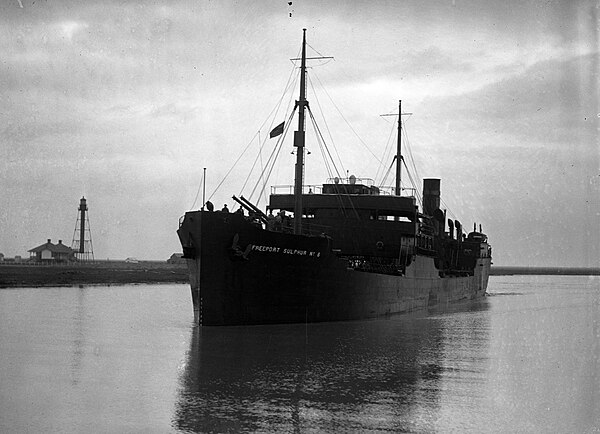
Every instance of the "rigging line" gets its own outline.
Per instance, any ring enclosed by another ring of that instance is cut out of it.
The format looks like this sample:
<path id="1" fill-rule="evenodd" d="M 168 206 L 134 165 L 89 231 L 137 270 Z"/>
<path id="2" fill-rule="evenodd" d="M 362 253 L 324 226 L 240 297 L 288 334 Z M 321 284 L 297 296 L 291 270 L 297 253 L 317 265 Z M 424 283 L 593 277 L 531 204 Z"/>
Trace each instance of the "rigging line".
<path id="1" fill-rule="evenodd" d="M 323 139 L 320 129 L 316 123 L 316 120 L 309 106 L 308 110 L 314 126 L 317 133 Z M 350 196 L 347 196 L 350 205 L 356 216 L 359 221 L 362 221 L 358 212 Z M 325 144 L 324 139 L 323 143 L 331 160 L 337 173 L 338 177 L 342 177 L 337 168 L 332 158 L 328 148 Z M 341 208 L 345 210 L 345 206 L 342 199 L 340 194 L 336 194 L 337 197 L 340 203 Z"/>
<path id="2" fill-rule="evenodd" d="M 247 176 L 245 181 L 240 190 L 239 195 L 243 195 L 243 192 L 253 172 L 257 162 L 260 157 L 261 163 L 261 167 L 262 165 L 261 151 L 264 144 L 261 144 L 260 146 L 258 155 L 256 156 Z M 249 196 L 248 199 L 251 199 L 251 196 Z M 276 144 L 277 146 L 277 141 Z"/>
<path id="3" fill-rule="evenodd" d="M 334 57 L 330 56 L 325 56 L 319 52 L 313 47 L 309 44 L 305 44 L 320 56 L 318 57 L 306 57 L 306 60 L 319 60 L 322 62 L 316 66 L 323 66 L 329 63 L 334 60 Z M 302 59 L 298 57 L 295 58 L 290 60 L 295 61 L 299 61 Z"/>
<path id="4" fill-rule="evenodd" d="M 290 112 L 293 114 L 289 117 L 288 121 L 288 125 L 290 124 L 296 109 L 295 102 L 295 98 L 292 91 L 291 93 L 290 91 L 289 95 L 287 107 L 285 111 L 286 113 Z M 301 75 L 299 70 L 298 69 L 298 73 L 294 75 L 294 80 L 291 87 L 289 88 L 295 88 L 298 81 Z M 292 70 L 294 71 L 296 70 L 295 66 L 293 66 Z M 265 179 L 265 189 L 266 187 L 266 183 L 267 181 Z M 287 132 L 287 127 L 286 130 Z"/>
<path id="5" fill-rule="evenodd" d="M 390 175 L 391 169 L 389 170 L 385 173 L 385 176 L 382 181 L 385 184 L 387 184 L 389 175 Z M 383 186 L 384 185 L 380 186 L 383 187 Z"/>
<path id="6" fill-rule="evenodd" d="M 284 138 L 287 134 L 292 122 L 291 121 L 295 113 L 295 108 L 288 118 L 285 128 L 284 133 L 280 135 L 274 148 L 265 166 L 265 172 L 268 168 L 268 173 L 265 179 L 264 175 L 264 171 L 261 173 L 257 182 L 250 193 L 249 198 L 251 199 L 263 179 L 264 179 L 263 185 L 265 185 L 270 177 L 275 164 L 281 150 L 283 146 Z"/>
<path id="7" fill-rule="evenodd" d="M 327 173 L 329 178 L 332 178 L 333 173 L 331 169 L 330 164 L 326 156 L 323 144 L 317 134 L 317 141 L 325 166 Z M 311 121 L 313 120 L 311 117 Z"/>
<path id="8" fill-rule="evenodd" d="M 329 151 L 328 147 L 327 147 L 322 134 L 318 125 L 317 124 L 311 109 L 309 106 L 308 111 L 310 116 L 313 123 L 314 128 L 318 135 L 321 139 L 322 140 L 328 155 L 334 167 L 337 174 L 341 177 L 339 170 L 338 170 L 334 160 Z"/>
<path id="9" fill-rule="evenodd" d="M 422 206 L 422 199 L 421 194 L 414 180 L 413 176 L 408 170 L 408 169 L 405 162 L 405 168 L 407 168 L 407 175 L 411 184 L 413 187 L 415 193 L 415 197 L 416 197 L 420 205 Z"/>
<path id="10" fill-rule="evenodd" d="M 289 89 L 291 84 L 290 82 L 294 74 L 295 67 L 292 67 L 286 84 L 283 92 L 279 100 L 275 105 L 269 114 L 260 126 L 260 128 L 263 128 L 267 122 L 268 119 L 274 114 L 278 113 L 285 94 Z M 209 201 L 224 183 L 242 157 L 246 152 L 256 136 L 255 134 L 234 163 L 218 185 L 208 198 Z M 271 127 L 274 121 L 274 116 L 272 121 L 271 119 Z M 293 83 L 297 82 L 294 79 Z"/>
<path id="11" fill-rule="evenodd" d="M 261 174 L 259 178 L 259 182 L 264 179 L 263 185 L 266 185 L 276 164 L 279 155 L 283 147 L 283 143 L 286 136 L 292 124 L 292 120 L 296 111 L 296 108 L 294 108 L 288 117 L 284 132 L 278 140 L 277 145 L 274 149 L 272 154 L 269 159 L 265 167 L 265 171 Z M 252 193 L 253 195 L 254 189 Z"/>
<path id="12" fill-rule="evenodd" d="M 407 178 L 408 177 L 410 182 L 413 187 L 414 195 L 417 199 L 420 205 L 421 204 L 422 206 L 422 199 L 421 194 L 417 188 L 414 188 L 415 182 L 414 184 L 414 179 L 411 174 L 407 174 Z"/>
<path id="13" fill-rule="evenodd" d="M 382 161 L 386 161 L 386 155 L 388 151 L 388 148 L 390 144 L 391 136 L 393 133 L 393 131 L 390 131 L 390 133 L 386 141 L 386 142 L 382 156 Z M 386 167 L 382 164 L 378 164 L 376 173 L 374 179 L 378 182 L 380 174 L 382 174 L 383 176 L 382 170 Z"/>
<path id="14" fill-rule="evenodd" d="M 308 106 L 308 111 L 314 127 L 318 138 L 320 137 L 320 141 L 322 141 L 324 147 L 337 173 L 338 177 L 342 177 L 341 176 L 330 153 L 328 148 L 325 144 L 325 142 L 320 129 L 317 124 L 311 109 Z M 352 199 L 348 195 L 348 200 L 353 210 L 356 215 L 358 220 L 361 221 L 360 216 L 353 203 Z M 336 197 L 340 204 L 340 209 L 345 210 L 346 208 L 340 194 L 336 194 Z"/>
<path id="15" fill-rule="evenodd" d="M 384 176 L 380 185 L 380 189 L 384 187 L 388 177 L 390 174 L 395 162 L 397 157 L 395 156 L 392 161 L 387 171 Z"/>
<path id="16" fill-rule="evenodd" d="M 416 163 L 412 149 L 411 141 L 408 135 L 408 128 L 405 127 L 403 131 L 404 133 L 405 140 L 407 144 L 408 151 L 410 155 L 411 163 L 413 167 L 414 172 L 418 179 L 421 179 Z M 409 121 L 410 117 L 409 118 L 405 123 L 405 125 L 407 125 Z"/>
<path id="17" fill-rule="evenodd" d="M 260 151 L 255 158 L 253 163 L 249 171 L 248 175 L 241 188 L 239 193 L 240 197 L 243 193 L 244 189 L 246 186 L 259 159 L 260 153 Z"/>
<path id="18" fill-rule="evenodd" d="M 404 139 L 404 143 L 406 143 L 406 154 L 407 158 L 405 158 L 405 164 L 410 163 L 411 167 L 410 168 L 406 167 L 406 170 L 412 170 L 415 175 L 419 180 L 420 178 L 418 170 L 417 172 L 417 167 L 415 163 L 415 158 L 412 152 L 412 148 L 409 141 L 407 136 L 405 135 Z"/>
<path id="19" fill-rule="evenodd" d="M 354 129 L 348 121 L 344 116 L 327 91 L 323 86 L 323 89 L 325 93 L 342 118 L 346 123 L 352 132 L 353 132 L 360 142 L 369 152 L 380 164 L 384 164 L 381 161 L 366 144 Z M 317 79 L 318 81 L 318 76 L 315 76 Z"/>
<path id="20" fill-rule="evenodd" d="M 269 114 L 263 122 L 259 128 L 263 128 L 267 121 L 273 114 L 278 112 L 284 97 L 290 86 L 290 81 L 294 74 L 295 67 L 292 68 L 282 95 Z M 225 176 L 210 195 L 207 200 L 210 200 L 218 190 L 225 181 L 247 150 L 254 140 L 256 133 L 250 141 L 246 146 L 238 158 L 234 163 Z M 271 127 L 273 123 L 273 119 L 271 125 Z"/>
<path id="21" fill-rule="evenodd" d="M 199 195 L 200 189 L 201 189 L 204 176 L 204 173 L 203 173 L 200 179 L 200 181 L 196 195 L 192 205 L 189 209 L 192 210 L 195 205 Z"/>
<path id="22" fill-rule="evenodd" d="M 336 155 L 340 164 L 342 171 L 345 171 L 344 165 L 342 160 L 340 157 L 332 135 L 325 117 L 324 113 L 313 84 L 309 74 L 309 82 L 313 91 L 314 96 L 318 106 L 326 128 Z M 323 89 L 323 86 L 319 79 L 315 73 L 315 77 Z M 335 162 L 334 165 L 335 167 Z"/>
<path id="23" fill-rule="evenodd" d="M 294 87 L 297 80 L 297 74 L 294 74 L 295 68 L 293 65 L 292 67 L 285 86 L 281 96 L 263 123 L 260 125 L 259 130 L 263 128 L 272 115 L 273 117 L 271 121 L 270 127 L 272 127 L 278 112 L 281 106 L 281 104 L 286 94 L 290 88 Z M 296 77 L 293 79 L 292 81 L 292 77 Z"/>
<path id="24" fill-rule="evenodd" d="M 417 168 L 414 156 L 412 152 L 412 147 L 409 139 L 408 134 L 405 127 L 403 130 L 404 135 L 404 139 L 406 143 L 406 147 L 407 151 L 412 167 L 413 168 L 409 170 L 407 166 L 407 171 L 412 170 L 414 170 L 414 173 L 417 178 L 417 179 L 421 179 L 419 172 Z"/>
<path id="25" fill-rule="evenodd" d="M 269 168 L 271 163 L 275 164 L 274 163 L 273 159 L 276 159 L 276 155 L 278 155 L 282 144 L 283 144 L 283 140 L 278 140 L 275 145 L 271 154 L 271 156 L 265 167 L 265 171 Z M 262 184 L 264 189 L 264 183 L 260 182 L 264 179 L 264 172 L 259 175 L 259 176 L 252 189 L 248 196 L 248 200 L 252 201 L 255 193 L 258 188 Z M 260 201 L 260 191 L 258 200 Z M 259 190 L 262 191 L 262 188 Z"/>
<path id="26" fill-rule="evenodd" d="M 313 114 L 312 113 L 309 107 L 309 114 L 314 128 L 317 133 L 317 140 L 326 168 L 329 178 L 333 178 L 336 173 L 339 177 L 339 172 L 333 160 L 320 131 Z M 331 167 L 332 165 L 335 170 L 335 174 Z M 329 159 L 326 157 L 329 153 Z"/>
<path id="27" fill-rule="evenodd" d="M 316 134 L 316 140 L 323 160 L 327 173 L 328 176 L 331 177 L 331 169 L 330 164 L 325 154 L 322 141 L 318 134 Z M 315 121 L 313 117 L 311 115 L 310 119 L 312 123 L 312 125 L 315 131 L 317 130 L 317 126 L 315 125 Z M 309 115 L 310 117 L 310 113 L 309 111 Z"/>
<path id="28" fill-rule="evenodd" d="M 296 109 L 295 105 L 290 111 L 290 109 L 295 101 L 294 96 L 292 92 L 290 92 L 289 95 L 286 112 L 292 111 L 288 119 L 285 132 L 278 140 L 276 147 L 279 143 L 279 139 L 283 139 L 286 134 Z M 288 80 L 288 84 L 286 87 L 285 92 L 289 92 L 289 89 L 294 88 L 299 78 L 300 74 L 292 74 L 296 69 L 295 64 L 292 67 L 292 72 Z M 259 181 L 264 178 L 262 193 L 265 197 L 266 196 L 265 192 L 267 188 L 268 177 L 262 178 L 264 170 Z M 265 169 L 269 167 L 269 162 L 272 158 L 273 154 L 272 154 L 266 164 Z M 275 117 L 272 122 L 269 129 L 272 129 Z M 272 166 L 269 172 L 269 178 L 273 168 Z M 292 76 L 294 77 L 292 82 L 289 81 Z M 283 93 L 281 100 L 282 100 L 286 93 Z M 269 140 L 265 137 L 264 141 Z M 253 190 L 255 192 L 256 185 Z M 277 148 L 275 147 L 273 153 Z M 280 153 L 278 151 L 277 155 Z M 274 160 L 273 163 L 274 166 Z"/>
<path id="29" fill-rule="evenodd" d="M 261 142 L 260 139 L 260 130 L 259 133 L 259 144 L 260 142 L 259 151 L 259 155 L 261 166 L 261 171 L 258 180 L 256 181 L 256 185 L 260 184 L 261 177 L 269 163 L 271 157 L 269 157 L 266 164 L 267 165 L 263 164 L 262 155 L 262 150 L 266 143 L 267 137 Z M 258 200 L 259 204 L 262 197 L 265 201 L 266 204 L 267 202 L 266 196 L 265 192 L 266 188 L 266 183 L 263 183 L 263 188 L 259 191 Z M 251 194 L 248 199 L 250 200 L 253 198 Z M 283 140 L 285 136 L 280 137 L 280 139 Z M 240 197 L 242 194 L 240 191 Z"/>
<path id="30" fill-rule="evenodd" d="M 218 190 L 224 182 L 235 167 L 247 150 L 254 140 L 255 136 L 256 138 L 256 133 L 252 138 L 251 140 L 246 146 L 240 155 L 236 160 L 232 166 L 215 189 L 211 194 L 208 199 L 209 201 L 213 196 Z"/>
<path id="31" fill-rule="evenodd" d="M 275 155 L 274 158 L 273 162 L 269 171 L 266 177 L 267 181 L 270 178 L 274 167 L 275 167 L 275 162 L 278 158 L 282 148 L 283 148 L 282 143 L 283 145 L 283 141 L 282 139 L 279 143 L 279 146 Z"/>
<path id="32" fill-rule="evenodd" d="M 382 160 L 383 162 L 388 161 L 391 159 L 398 158 L 397 151 L 397 127 L 393 125 L 392 130 L 390 133 L 391 141 L 390 139 L 389 144 L 386 148 L 387 153 L 385 154 L 385 158 Z"/>
<path id="33" fill-rule="evenodd" d="M 335 165 L 335 162 L 332 157 L 322 135 L 315 118 L 312 112 L 309 107 L 308 111 L 314 128 L 317 133 L 317 140 L 327 168 L 328 172 L 330 178 L 333 178 L 333 173 L 329 167 L 329 163 L 324 151 L 326 151 L 333 166 L 338 177 L 342 177 L 338 169 Z M 336 194 L 336 198 L 339 203 L 341 209 L 345 211 L 346 209 L 342 198 L 340 194 Z M 358 220 L 361 221 L 360 216 L 357 211 L 350 197 L 348 197 L 350 204 L 356 215 Z"/>
<path id="34" fill-rule="evenodd" d="M 393 139 L 396 135 L 397 130 L 396 126 L 394 122 L 392 122 L 390 131 L 386 145 L 383 155 L 382 161 L 378 166 L 378 170 L 377 170 L 375 179 L 377 179 L 380 173 L 385 167 L 384 162 L 388 160 L 390 155 L 393 151 L 392 142 L 393 144 Z M 381 186 L 384 185 L 382 180 Z"/>
<path id="35" fill-rule="evenodd" d="M 406 163 L 406 159 L 405 161 L 404 157 L 402 162 L 406 171 L 407 176 L 409 177 L 410 183 L 415 190 L 417 190 L 417 186 L 414 180 L 414 178 L 413 174 L 409 169 Z M 421 178 L 416 178 L 419 179 Z"/>
<path id="36" fill-rule="evenodd" d="M 263 180 L 265 171 L 272 165 L 274 165 L 276 158 L 274 158 L 277 152 L 278 147 L 283 143 L 285 135 L 287 134 L 287 127 L 285 132 L 278 138 L 274 147 L 264 168 L 261 172 L 251 192 L 248 196 L 248 199 L 251 200 L 256 190 Z M 263 187 L 266 182 L 266 179 L 263 183 Z M 289 121 L 288 123 L 288 129 L 289 127 Z"/>
<path id="37" fill-rule="evenodd" d="M 267 117 L 267 119 L 271 118 L 271 122 L 269 128 L 271 130 L 278 114 L 285 96 L 291 88 L 294 88 L 298 78 L 298 74 L 294 74 L 295 70 L 296 70 L 295 65 L 292 65 L 285 87 L 278 101 Z M 259 156 L 261 159 L 261 167 L 262 165 L 262 157 L 261 153 L 262 149 L 266 143 L 267 139 L 266 136 L 262 144 L 259 140 Z M 288 99 L 288 109 L 284 110 L 287 112 L 293 99 L 292 93 L 290 93 L 290 97 Z M 251 169 L 242 189 L 243 190 L 255 166 L 254 164 Z M 261 192 L 264 197 L 266 188 L 266 181 Z M 263 128 L 267 122 L 266 119 L 260 127 Z M 267 162 L 267 167 L 271 158 L 271 156 Z M 264 173 L 264 167 L 260 173 Z M 258 133 L 260 138 L 260 128 Z M 256 188 L 256 185 L 253 190 L 253 192 Z M 283 139 L 283 135 L 280 139 Z M 279 139 L 276 145 L 279 143 Z M 257 182 L 260 182 L 260 178 Z M 260 199 L 260 193 L 259 195 L 259 201 Z"/>
<path id="38" fill-rule="evenodd" d="M 259 132 L 259 152 L 261 168 L 261 173 L 265 172 L 264 171 L 264 167 L 262 157 L 262 149 L 264 144 L 262 142 L 261 144 L 260 135 L 260 130 Z M 259 193 L 258 203 L 261 199 L 263 197 L 266 203 L 266 198 L 264 193 L 265 189 L 265 187 L 263 184 L 263 188 Z"/>
<path id="39" fill-rule="evenodd" d="M 298 74 L 294 74 L 295 69 L 294 65 L 291 69 L 286 85 L 279 100 L 276 105 L 267 118 L 268 119 L 273 115 L 269 128 L 271 130 L 281 107 L 281 105 L 286 94 L 290 89 L 294 88 L 296 83 L 298 79 Z M 284 112 L 288 112 L 291 105 L 291 101 L 293 101 L 293 96 L 291 92 L 288 101 L 287 108 Z M 260 127 L 261 129 L 266 123 L 266 119 Z"/>
<path id="40" fill-rule="evenodd" d="M 417 175 L 416 169 L 414 164 L 414 160 L 411 148 L 406 135 L 403 129 L 403 136 L 404 152 L 402 156 L 402 161 L 403 165 L 406 170 L 407 175 Z M 411 163 L 410 169 L 407 162 Z M 415 169 L 413 172 L 413 168 Z"/>
<path id="41" fill-rule="evenodd" d="M 393 189 L 395 188 L 391 186 L 392 184 L 391 180 L 388 178 L 393 178 L 392 174 L 396 171 L 393 170 L 394 164 L 393 162 L 392 164 L 388 170 L 385 177 L 385 184 L 381 187 Z M 396 158 L 394 158 L 393 161 L 396 161 Z M 401 190 L 402 192 L 402 186 L 400 186 Z"/>
<path id="42" fill-rule="evenodd" d="M 327 57 L 325 56 L 313 47 L 308 43 L 306 45 L 310 48 L 316 53 L 320 56 L 323 57 Z"/>
<path id="43" fill-rule="evenodd" d="M 293 75 L 294 78 L 290 85 L 286 90 L 286 93 L 290 89 L 295 89 L 300 75 L 299 70 L 298 73 Z M 292 104 L 295 104 L 295 100 L 293 92 L 290 92 L 288 100 L 288 104 L 287 106 L 286 113 L 290 111 L 290 107 L 292 107 Z M 296 71 L 293 67 L 292 72 Z"/>

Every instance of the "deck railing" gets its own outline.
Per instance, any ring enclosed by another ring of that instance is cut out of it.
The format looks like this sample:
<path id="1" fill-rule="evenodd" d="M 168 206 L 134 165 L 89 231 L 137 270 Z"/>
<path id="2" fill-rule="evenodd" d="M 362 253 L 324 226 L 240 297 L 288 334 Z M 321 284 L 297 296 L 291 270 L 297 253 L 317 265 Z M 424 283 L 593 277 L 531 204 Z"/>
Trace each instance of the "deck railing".
<path id="1" fill-rule="evenodd" d="M 271 187 L 271 194 L 275 195 L 279 195 L 294 194 L 294 185 L 277 185 Z M 322 185 L 303 185 L 302 190 L 302 194 L 322 194 Z"/>
<path id="2" fill-rule="evenodd" d="M 271 195 L 283 195 L 294 194 L 294 185 L 276 185 L 271 187 Z M 302 190 L 302 194 L 322 194 L 323 190 L 322 185 L 303 185 Z M 395 195 L 395 187 L 391 186 L 379 186 L 379 195 Z M 407 188 L 403 187 L 401 190 L 401 196 L 406 197 L 416 197 L 416 188 Z M 342 183 L 345 185 L 346 183 Z"/>

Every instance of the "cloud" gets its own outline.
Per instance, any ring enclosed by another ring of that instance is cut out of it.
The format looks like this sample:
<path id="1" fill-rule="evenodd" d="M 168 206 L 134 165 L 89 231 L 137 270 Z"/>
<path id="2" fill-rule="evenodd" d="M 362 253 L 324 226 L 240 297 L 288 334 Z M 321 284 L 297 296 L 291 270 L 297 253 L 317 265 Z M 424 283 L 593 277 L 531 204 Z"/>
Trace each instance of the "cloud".
<path id="1" fill-rule="evenodd" d="M 56 25 L 59 31 L 59 35 L 64 39 L 70 42 L 72 42 L 74 35 L 79 32 L 84 30 L 89 27 L 88 23 L 69 20 L 70 21 L 65 21 L 61 22 Z"/>
<path id="2" fill-rule="evenodd" d="M 543 262 L 574 266 L 597 266 L 600 244 L 597 228 L 600 223 L 600 154 L 597 140 L 598 120 L 598 52 L 564 60 L 546 60 L 533 65 L 522 73 L 461 96 L 449 98 L 431 98 L 416 107 L 415 112 L 425 114 L 412 119 L 413 142 L 426 147 L 427 153 L 420 151 L 416 153 L 430 172 L 442 177 L 445 199 L 461 219 L 484 222 L 494 244 L 498 263 L 537 265 Z M 563 251 L 570 251 L 569 256 L 564 258 Z"/>
<path id="3" fill-rule="evenodd" d="M 462 98 L 448 99 L 437 103 L 430 109 L 440 112 L 434 107 L 452 107 L 452 114 L 467 121 L 472 130 L 481 130 L 513 136 L 517 142 L 526 142 L 530 147 L 540 143 L 554 151 L 568 143 L 579 143 L 590 151 L 595 145 L 598 123 L 598 78 L 599 53 L 594 53 L 564 60 L 547 60 L 536 63 L 522 73 L 490 85 L 478 91 L 467 93 Z"/>

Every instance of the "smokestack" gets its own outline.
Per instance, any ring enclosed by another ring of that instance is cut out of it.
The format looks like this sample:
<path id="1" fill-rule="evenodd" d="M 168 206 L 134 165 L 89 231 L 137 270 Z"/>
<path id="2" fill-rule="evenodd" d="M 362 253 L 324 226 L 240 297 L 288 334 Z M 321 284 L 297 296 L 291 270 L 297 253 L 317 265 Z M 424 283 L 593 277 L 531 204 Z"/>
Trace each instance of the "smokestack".
<path id="1" fill-rule="evenodd" d="M 434 211 L 440 207 L 440 179 L 430 179 L 423 179 L 423 214 L 431 216 L 433 215 Z"/>
<path id="2" fill-rule="evenodd" d="M 79 253 L 84 253 L 85 251 L 84 246 L 85 248 L 85 213 L 87 210 L 86 200 L 83 196 L 80 201 L 79 211 L 81 212 L 80 218 L 80 234 Z"/>

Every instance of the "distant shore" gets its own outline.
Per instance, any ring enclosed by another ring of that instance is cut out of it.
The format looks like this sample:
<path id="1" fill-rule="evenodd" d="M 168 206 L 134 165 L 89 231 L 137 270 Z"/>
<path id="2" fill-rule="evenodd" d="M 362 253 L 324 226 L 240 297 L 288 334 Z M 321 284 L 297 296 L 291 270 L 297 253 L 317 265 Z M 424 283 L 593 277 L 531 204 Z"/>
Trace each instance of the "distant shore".
<path id="1" fill-rule="evenodd" d="M 133 263 L 122 261 L 98 261 L 91 264 L 40 265 L 28 264 L 0 264 L 0 288 L 28 287 L 37 286 L 63 286 L 100 284 L 107 285 L 121 285 L 137 283 L 189 283 L 186 264 L 171 264 L 161 261 L 141 261 Z M 490 274 L 494 276 L 523 275 L 600 275 L 600 268 L 537 267 L 512 267 L 492 266 Z"/>
<path id="2" fill-rule="evenodd" d="M 186 264 L 171 264 L 161 261 L 141 261 L 133 263 L 122 261 L 98 261 L 93 263 L 81 264 L 44 265 L 5 263 L 0 266 L 0 288 L 54 286 L 66 286 L 92 284 L 113 284 L 188 283 L 189 279 Z M 490 275 L 600 275 L 600 268 L 537 267 L 492 266 Z"/>
<path id="3" fill-rule="evenodd" d="M 491 275 L 600 275 L 600 268 L 582 267 L 534 267 L 512 266 L 492 266 L 490 272 Z"/>
<path id="4" fill-rule="evenodd" d="M 165 261 L 141 261 L 133 263 L 122 261 L 99 261 L 92 263 L 86 263 L 43 265 L 29 264 L 25 263 L 19 264 L 0 264 L 0 288 L 19 287 L 65 286 L 93 284 L 176 283 L 185 283 L 189 282 L 186 264 L 170 264 Z"/>

